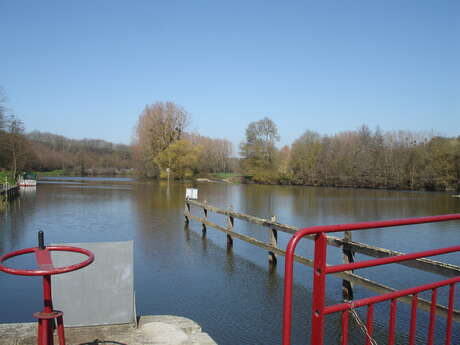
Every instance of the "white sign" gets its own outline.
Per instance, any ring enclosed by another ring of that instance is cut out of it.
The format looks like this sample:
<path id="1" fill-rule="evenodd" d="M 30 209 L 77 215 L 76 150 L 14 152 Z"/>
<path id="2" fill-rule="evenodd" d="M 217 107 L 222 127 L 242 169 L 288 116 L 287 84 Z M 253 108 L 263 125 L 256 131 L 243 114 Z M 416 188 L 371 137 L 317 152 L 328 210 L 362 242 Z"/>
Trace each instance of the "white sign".
<path id="1" fill-rule="evenodd" d="M 198 199 L 198 190 L 193 188 L 187 188 L 186 191 L 186 199 L 189 199 L 194 200 Z"/>

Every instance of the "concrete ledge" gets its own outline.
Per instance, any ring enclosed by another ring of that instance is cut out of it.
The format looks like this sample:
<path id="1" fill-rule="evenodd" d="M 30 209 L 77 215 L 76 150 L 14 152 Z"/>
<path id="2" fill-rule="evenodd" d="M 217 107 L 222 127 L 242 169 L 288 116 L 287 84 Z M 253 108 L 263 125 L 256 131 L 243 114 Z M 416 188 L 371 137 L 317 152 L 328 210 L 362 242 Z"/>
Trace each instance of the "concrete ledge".
<path id="1" fill-rule="evenodd" d="M 192 320 L 183 317 L 167 315 L 161 315 L 159 316 L 142 316 L 139 320 L 138 328 L 134 328 L 133 325 L 128 324 L 65 328 L 66 342 L 67 345 L 97 345 L 101 344 L 110 345 L 217 345 L 214 341 L 207 333 L 203 333 L 200 325 Z M 13 323 L 11 324 L 0 324 L 0 337 L 2 345 L 35 345 L 36 341 L 37 323 Z M 55 344 L 59 343 L 56 335 L 55 337 Z"/>

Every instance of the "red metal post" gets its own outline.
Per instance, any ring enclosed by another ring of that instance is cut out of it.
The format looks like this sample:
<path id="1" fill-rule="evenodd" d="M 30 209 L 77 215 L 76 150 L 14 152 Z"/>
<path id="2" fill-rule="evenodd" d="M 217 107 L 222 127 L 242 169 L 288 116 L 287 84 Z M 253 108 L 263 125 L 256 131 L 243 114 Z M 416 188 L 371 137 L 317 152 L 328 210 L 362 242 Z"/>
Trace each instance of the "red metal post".
<path id="1" fill-rule="evenodd" d="M 418 298 L 418 294 L 414 294 L 413 298 L 412 299 L 411 318 L 410 328 L 409 341 L 409 345 L 414 345 L 415 341 L 416 324 L 417 318 L 417 312 Z"/>
<path id="2" fill-rule="evenodd" d="M 454 299 L 455 283 L 454 283 L 450 285 L 449 292 L 448 316 L 447 322 L 446 333 L 446 345 L 450 345 L 451 344 L 452 330 L 452 317 L 454 306 Z"/>
<path id="3" fill-rule="evenodd" d="M 371 341 L 373 333 L 373 322 L 374 306 L 375 305 L 371 304 L 368 306 L 367 321 L 366 327 L 367 329 L 368 335 L 366 336 L 367 340 L 366 341 L 366 345 L 371 345 Z"/>
<path id="4" fill-rule="evenodd" d="M 437 289 L 432 289 L 432 294 L 430 310 L 429 330 L 428 333 L 428 345 L 433 345 L 434 337 L 434 333 L 436 316 L 435 311 L 436 311 L 437 293 Z"/>
<path id="5" fill-rule="evenodd" d="M 62 315 L 57 318 L 58 330 L 59 345 L 66 345 L 65 343 L 65 339 L 64 328 L 63 319 Z"/>
<path id="6" fill-rule="evenodd" d="M 349 312 L 350 311 L 346 310 L 342 312 L 342 345 L 348 345 L 348 332 L 349 316 Z"/>
<path id="7" fill-rule="evenodd" d="M 43 312 L 45 313 L 49 313 L 53 312 L 52 300 L 51 283 L 51 276 L 46 274 L 43 278 L 44 307 Z M 53 331 L 54 319 L 43 319 L 42 322 L 42 328 L 41 326 L 42 336 L 39 338 L 43 339 L 43 345 L 53 345 Z"/>
<path id="8" fill-rule="evenodd" d="M 324 313 L 325 299 L 326 277 L 326 265 L 327 243 L 327 238 L 322 232 L 316 236 L 315 245 L 314 261 L 313 274 L 314 278 L 313 285 L 312 321 L 311 344 L 318 345 L 324 345 Z"/>
<path id="9" fill-rule="evenodd" d="M 290 240 L 286 250 L 285 261 L 285 268 L 284 291 L 284 298 L 283 302 L 284 306 L 283 311 L 283 330 L 282 345 L 291 345 L 291 335 L 292 313 L 292 299 L 293 277 L 293 271 L 294 255 L 295 249 L 301 237 L 294 236 Z"/>
<path id="10" fill-rule="evenodd" d="M 396 316 L 397 304 L 397 299 L 392 299 L 391 301 L 390 314 L 389 334 L 389 338 L 388 345 L 394 345 L 395 329 Z"/>

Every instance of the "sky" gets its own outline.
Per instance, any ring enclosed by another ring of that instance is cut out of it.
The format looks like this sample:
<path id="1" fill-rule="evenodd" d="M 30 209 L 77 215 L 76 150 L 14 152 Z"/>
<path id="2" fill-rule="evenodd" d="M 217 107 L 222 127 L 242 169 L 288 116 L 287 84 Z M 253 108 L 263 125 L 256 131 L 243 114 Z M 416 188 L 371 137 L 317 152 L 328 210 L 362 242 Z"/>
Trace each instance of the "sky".
<path id="1" fill-rule="evenodd" d="M 308 129 L 328 136 L 367 124 L 371 129 L 431 131 L 447 136 L 460 136 L 460 1 L 410 0 L 271 1 L 137 0 L 123 1 L 105 0 L 54 1 L 0 0 L 0 85 L 7 97 L 7 105 L 25 124 L 27 131 L 39 130 L 76 138 L 98 138 L 117 143 L 130 143 L 140 114 L 146 105 L 161 101 L 173 101 L 190 112 L 191 122 L 187 130 L 211 137 L 230 139 L 237 146 L 244 138 L 248 124 L 268 116 L 277 125 L 281 139 L 279 146 L 290 144 Z"/>

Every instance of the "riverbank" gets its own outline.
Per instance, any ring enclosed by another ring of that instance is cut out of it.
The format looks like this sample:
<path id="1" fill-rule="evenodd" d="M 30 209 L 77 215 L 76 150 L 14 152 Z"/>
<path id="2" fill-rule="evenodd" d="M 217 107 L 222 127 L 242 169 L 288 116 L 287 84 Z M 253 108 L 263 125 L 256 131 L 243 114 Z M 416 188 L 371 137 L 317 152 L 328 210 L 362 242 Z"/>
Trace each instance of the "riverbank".
<path id="1" fill-rule="evenodd" d="M 181 345 L 185 344 L 196 345 L 218 345 L 207 333 L 203 332 L 201 326 L 195 322 L 187 318 L 177 316 L 163 315 L 158 316 L 141 316 L 138 321 L 138 328 L 131 324 L 65 328 L 65 336 L 67 344 L 80 345 L 117 344 L 124 345 L 142 345 L 146 344 L 157 345 Z M 12 323 L 10 324 L 0 324 L 0 336 L 4 345 L 35 345 L 36 341 L 37 323 Z M 59 342 L 55 334 L 55 344 Z"/>
<path id="2" fill-rule="evenodd" d="M 13 185 L 15 184 L 15 180 L 12 177 L 10 172 L 8 171 L 4 171 L 0 170 L 0 184 L 2 184 L 6 182 L 8 182 L 8 184 Z"/>
<path id="3" fill-rule="evenodd" d="M 411 188 L 407 186 L 388 186 L 376 184 L 365 184 L 339 183 L 320 183 L 316 184 L 312 183 L 303 184 L 291 177 L 283 176 L 278 176 L 271 179 L 261 180 L 249 175 L 233 172 L 227 173 L 214 173 L 199 175 L 193 178 L 184 180 L 188 182 L 209 183 L 213 183 L 220 182 L 236 184 L 249 184 L 262 185 L 285 186 L 316 187 L 356 189 L 399 191 L 413 191 L 446 192 L 453 192 L 460 191 L 460 184 L 458 189 L 450 188 Z M 59 177 L 81 179 L 81 175 L 71 173 L 65 170 L 55 170 L 47 172 L 33 172 L 43 179 L 49 177 L 57 178 Z M 97 175 L 99 174 L 85 174 L 84 178 L 101 178 L 105 177 L 118 178 L 126 178 L 152 180 L 158 180 L 156 179 L 139 177 L 133 174 Z"/>
<path id="4" fill-rule="evenodd" d="M 255 181 L 249 176 L 238 174 L 228 174 L 228 177 L 221 177 L 218 173 L 204 177 L 199 177 L 194 180 L 197 182 L 208 182 L 210 183 L 221 182 L 237 184 L 247 184 L 273 186 L 293 186 L 304 187 L 327 188 L 334 188 L 364 190 L 376 190 L 399 191 L 405 192 L 409 191 L 418 192 L 439 192 L 454 193 L 460 191 L 460 186 L 458 190 L 454 188 L 434 189 L 420 188 L 416 189 L 392 187 L 365 185 L 337 184 L 323 184 L 319 185 L 315 184 L 305 184 L 293 183 L 292 181 L 284 180 L 272 182 L 264 181 L 266 182 Z"/>
<path id="5" fill-rule="evenodd" d="M 110 171 L 93 169 L 88 169 L 84 172 L 83 176 L 88 177 L 108 176 L 115 177 L 134 177 L 133 169 L 120 169 L 122 170 L 111 169 Z M 46 171 L 33 171 L 33 173 L 40 177 L 78 177 L 82 176 L 81 171 L 62 169 L 56 169 L 58 170 Z"/>

